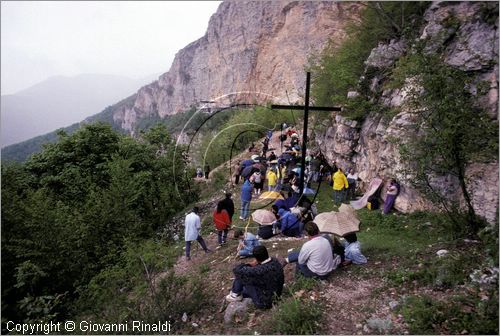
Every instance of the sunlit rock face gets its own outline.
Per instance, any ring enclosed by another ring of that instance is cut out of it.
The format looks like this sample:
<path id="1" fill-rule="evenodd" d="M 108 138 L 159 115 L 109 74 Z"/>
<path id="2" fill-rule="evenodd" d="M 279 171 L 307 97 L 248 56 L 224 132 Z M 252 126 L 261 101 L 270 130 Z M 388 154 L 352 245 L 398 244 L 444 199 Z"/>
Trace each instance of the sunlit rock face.
<path id="1" fill-rule="evenodd" d="M 240 91 L 241 100 L 254 100 L 258 103 L 271 100 L 277 103 L 293 103 L 302 101 L 305 84 L 305 67 L 310 56 L 319 53 L 330 39 L 338 44 L 345 36 L 345 25 L 358 15 L 360 4 L 355 2 L 277 1 L 228 1 L 222 3 L 215 14 L 211 18 L 205 36 L 190 44 L 178 52 L 168 72 L 160 76 L 158 81 L 140 89 L 133 105 L 115 112 L 114 119 L 126 130 L 133 131 L 136 121 L 145 116 L 158 116 L 162 117 L 183 111 L 203 100 L 212 100 L 221 96 Z"/>

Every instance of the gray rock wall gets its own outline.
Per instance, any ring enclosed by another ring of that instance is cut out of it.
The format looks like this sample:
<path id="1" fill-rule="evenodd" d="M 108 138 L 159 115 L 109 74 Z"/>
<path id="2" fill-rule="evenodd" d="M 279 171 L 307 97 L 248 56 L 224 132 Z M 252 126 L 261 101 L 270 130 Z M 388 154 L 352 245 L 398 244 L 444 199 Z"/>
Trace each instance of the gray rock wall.
<path id="1" fill-rule="evenodd" d="M 395 203 L 395 208 L 404 212 L 431 209 L 432 205 L 410 186 L 411 175 L 405 174 L 405 168 L 401 161 L 396 141 L 404 141 L 417 130 L 416 119 L 416 112 L 405 106 L 406 90 L 383 90 L 381 78 L 376 78 L 372 81 L 371 92 L 383 92 L 378 102 L 389 107 L 398 107 L 400 112 L 391 119 L 372 113 L 361 125 L 336 115 L 332 126 L 322 133 L 314 134 L 315 141 L 329 159 L 345 169 L 353 167 L 357 170 L 362 181 L 361 187 L 367 186 L 374 177 L 380 177 L 387 183 L 392 177 L 402 182 L 401 192 Z M 489 93 L 478 102 L 492 117 L 492 122 L 498 122 L 498 19 L 493 25 L 480 21 L 479 17 L 490 4 L 469 2 L 451 3 L 434 3 L 425 14 L 426 22 L 420 38 L 427 41 L 427 52 L 441 53 L 448 64 L 473 73 L 477 76 L 478 81 L 483 80 L 490 84 Z M 490 164 L 473 164 L 467 170 L 468 183 L 476 212 L 491 222 L 496 221 L 498 214 L 498 161 Z M 367 67 L 386 69 L 392 66 L 399 57 L 409 51 L 406 42 L 393 40 L 374 49 L 365 63 Z M 451 176 L 434 177 L 432 183 L 442 191 L 451 201 L 464 205 L 457 179 Z"/>

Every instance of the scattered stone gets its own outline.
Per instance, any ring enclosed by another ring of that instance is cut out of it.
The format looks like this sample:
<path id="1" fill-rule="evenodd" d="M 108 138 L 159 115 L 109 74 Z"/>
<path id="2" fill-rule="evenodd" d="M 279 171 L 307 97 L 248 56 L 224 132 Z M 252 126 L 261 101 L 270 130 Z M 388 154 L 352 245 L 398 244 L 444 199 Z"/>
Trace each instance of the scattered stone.
<path id="1" fill-rule="evenodd" d="M 197 323 L 193 322 L 192 325 L 193 327 L 197 328 L 199 325 Z"/>
<path id="2" fill-rule="evenodd" d="M 350 91 L 347 93 L 347 97 L 350 98 L 358 97 L 359 95 L 360 94 L 356 91 Z"/>
<path id="3" fill-rule="evenodd" d="M 446 256 L 449 252 L 448 250 L 442 249 L 436 252 L 436 254 L 440 257 Z"/>
<path id="4" fill-rule="evenodd" d="M 356 325 L 356 329 L 362 329 L 363 327 L 363 325 L 359 323 L 357 324 Z"/>
<path id="5" fill-rule="evenodd" d="M 397 306 L 398 308 L 399 302 L 397 301 L 391 301 L 390 303 L 389 301 L 389 306 L 391 310 L 394 310 Z"/>
<path id="6" fill-rule="evenodd" d="M 431 222 L 426 222 L 422 225 L 427 226 L 432 226 Z"/>
<path id="7" fill-rule="evenodd" d="M 182 316 L 182 320 L 183 322 L 187 322 L 188 317 L 186 313 L 184 312 Z"/>
<path id="8" fill-rule="evenodd" d="M 480 241 L 476 240 L 466 239 L 462 240 L 466 243 L 480 243 Z"/>
<path id="9" fill-rule="evenodd" d="M 371 334 L 371 330 L 369 329 L 368 325 L 365 324 L 363 327 L 363 332 L 367 334 Z"/>
<path id="10" fill-rule="evenodd" d="M 250 298 L 245 298 L 241 301 L 237 302 L 231 302 L 227 307 L 224 316 L 224 323 L 226 324 L 230 324 L 234 321 L 240 320 L 240 321 L 244 319 L 245 316 L 252 301 Z"/>
<path id="11" fill-rule="evenodd" d="M 300 290 L 296 292 L 292 295 L 294 295 L 294 297 L 298 298 L 302 297 L 302 296 L 305 292 L 305 290 L 303 289 L 301 290 Z"/>
<path id="12" fill-rule="evenodd" d="M 388 319 L 371 318 L 367 320 L 368 329 L 369 328 L 372 330 L 377 331 L 382 334 L 389 334 L 393 326 L 392 321 Z"/>

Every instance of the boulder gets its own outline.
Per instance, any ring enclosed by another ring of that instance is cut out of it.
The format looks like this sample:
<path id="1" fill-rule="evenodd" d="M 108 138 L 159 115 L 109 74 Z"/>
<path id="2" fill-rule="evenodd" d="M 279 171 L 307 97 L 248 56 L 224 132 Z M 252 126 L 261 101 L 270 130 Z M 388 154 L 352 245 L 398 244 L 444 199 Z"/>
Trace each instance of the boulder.
<path id="1" fill-rule="evenodd" d="M 244 320 L 244 319 L 249 308 L 251 304 L 253 304 L 251 299 L 249 298 L 245 298 L 241 301 L 235 302 L 231 302 L 227 307 L 224 314 L 224 323 L 226 324 L 230 324 L 236 320 Z"/>

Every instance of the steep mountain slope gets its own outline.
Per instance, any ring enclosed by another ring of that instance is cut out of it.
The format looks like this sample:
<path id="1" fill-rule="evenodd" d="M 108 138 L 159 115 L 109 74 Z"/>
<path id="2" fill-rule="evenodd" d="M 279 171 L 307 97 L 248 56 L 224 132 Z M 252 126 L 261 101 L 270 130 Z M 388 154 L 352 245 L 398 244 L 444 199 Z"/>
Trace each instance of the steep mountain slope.
<path id="1" fill-rule="evenodd" d="M 356 3 L 319 2 L 257 1 L 240 2 L 229 1 L 221 4 L 217 11 L 210 20 L 207 34 L 178 52 L 169 71 L 161 76 L 158 81 L 140 89 L 133 104 L 124 108 L 114 110 L 114 119 L 125 129 L 132 132 L 138 120 L 147 116 L 158 116 L 162 117 L 180 112 L 204 100 L 210 100 L 220 96 L 235 92 L 244 92 L 242 99 L 248 101 L 262 101 L 273 97 L 274 101 L 293 102 L 297 101 L 305 83 L 304 70 L 308 57 L 317 53 L 323 48 L 329 39 L 338 42 L 345 36 L 345 25 L 357 15 L 360 5 Z M 265 94 L 264 99 L 257 92 Z"/>
<path id="2" fill-rule="evenodd" d="M 40 135 L 82 120 L 101 111 L 107 106 L 132 93 L 140 86 L 154 80 L 153 77 L 134 79 L 122 76 L 99 74 L 84 74 L 72 77 L 55 76 L 15 94 L 1 96 L 2 127 L 1 143 L 3 147 L 29 139 L 35 136 Z"/>

